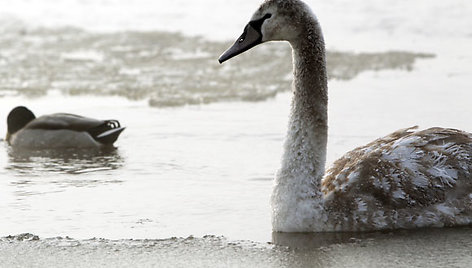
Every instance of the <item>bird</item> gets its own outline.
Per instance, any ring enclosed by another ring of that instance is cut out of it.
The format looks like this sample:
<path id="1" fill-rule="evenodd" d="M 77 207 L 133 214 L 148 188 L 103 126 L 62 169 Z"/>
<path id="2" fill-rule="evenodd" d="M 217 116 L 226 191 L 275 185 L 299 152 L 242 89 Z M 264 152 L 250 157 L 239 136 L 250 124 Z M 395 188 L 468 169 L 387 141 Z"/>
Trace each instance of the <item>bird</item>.
<path id="1" fill-rule="evenodd" d="M 73 148 L 99 148 L 112 147 L 113 144 L 124 129 L 117 120 L 100 120 L 73 114 L 65 113 L 57 113 L 36 117 L 33 112 L 24 106 L 17 106 L 11 110 L 7 117 L 7 129 L 6 142 L 14 148 L 35 149 L 50 149 Z"/>
<path id="2" fill-rule="evenodd" d="M 266 0 L 258 8 L 235 43 L 222 54 L 218 60 L 222 63 L 260 44 L 272 41 L 288 41 L 292 49 L 293 63 L 293 74 L 292 97 L 289 121 L 280 168 L 276 173 L 271 199 L 272 217 L 272 228 L 274 232 L 354 232 L 468 225 L 472 224 L 472 134 L 461 130 L 436 127 L 421 130 L 416 126 L 399 130 L 348 152 L 325 170 L 328 132 L 327 116 L 328 94 L 325 45 L 319 20 L 307 4 L 299 0 Z"/>

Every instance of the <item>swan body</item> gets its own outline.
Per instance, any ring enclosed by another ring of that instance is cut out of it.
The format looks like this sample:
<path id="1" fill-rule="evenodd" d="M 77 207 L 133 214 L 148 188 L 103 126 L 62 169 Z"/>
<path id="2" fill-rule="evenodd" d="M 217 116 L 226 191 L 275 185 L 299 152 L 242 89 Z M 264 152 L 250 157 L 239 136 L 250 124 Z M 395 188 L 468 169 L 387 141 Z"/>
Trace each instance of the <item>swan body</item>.
<path id="1" fill-rule="evenodd" d="M 23 106 L 17 106 L 9 114 L 7 118 L 8 130 L 6 140 L 12 147 L 35 149 L 77 148 L 96 148 L 112 146 L 124 129 L 117 120 L 100 120 L 67 113 L 59 113 L 41 116 L 37 118 L 30 110 Z"/>
<path id="2" fill-rule="evenodd" d="M 414 127 L 398 131 L 349 152 L 333 163 L 332 167 L 325 172 L 327 133 L 327 82 L 324 40 L 317 18 L 306 4 L 299 0 L 266 0 L 257 10 L 241 36 L 219 59 L 221 63 L 261 43 L 281 40 L 288 41 L 292 48 L 294 71 L 293 94 L 288 129 L 281 166 L 276 176 L 272 199 L 272 223 L 274 232 L 370 231 L 386 229 L 432 227 L 467 225 L 472 223 L 472 134 L 455 129 L 433 128 L 417 131 Z"/>

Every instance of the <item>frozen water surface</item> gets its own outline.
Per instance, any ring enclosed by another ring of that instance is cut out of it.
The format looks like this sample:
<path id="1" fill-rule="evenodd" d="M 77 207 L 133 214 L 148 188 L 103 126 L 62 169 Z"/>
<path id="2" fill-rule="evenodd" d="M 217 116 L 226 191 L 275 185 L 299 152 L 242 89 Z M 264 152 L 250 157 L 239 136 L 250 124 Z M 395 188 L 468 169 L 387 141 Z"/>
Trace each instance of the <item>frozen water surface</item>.
<path id="1" fill-rule="evenodd" d="M 223 237 L 207 236 L 200 238 L 189 237 L 181 238 L 134 240 L 120 240 L 94 239 L 78 240 L 66 237 L 49 238 L 45 239 L 29 234 L 5 237 L 0 240 L 0 261 L 11 264 L 8 267 L 180 267 L 326 267 L 468 267 L 472 259 L 469 246 L 472 236 L 470 228 L 458 228 L 454 229 L 438 229 L 361 234 L 277 234 L 274 241 L 283 245 L 274 245 L 270 243 L 256 243 L 248 241 L 230 241 Z"/>

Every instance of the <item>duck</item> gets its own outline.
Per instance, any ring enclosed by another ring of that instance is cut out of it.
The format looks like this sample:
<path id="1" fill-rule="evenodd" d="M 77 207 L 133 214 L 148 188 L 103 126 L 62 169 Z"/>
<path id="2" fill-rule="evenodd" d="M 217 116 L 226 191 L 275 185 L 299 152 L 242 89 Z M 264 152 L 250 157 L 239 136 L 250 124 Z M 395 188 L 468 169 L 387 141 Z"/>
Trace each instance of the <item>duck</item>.
<path id="1" fill-rule="evenodd" d="M 293 74 L 292 97 L 287 134 L 284 143 L 281 165 L 275 176 L 274 186 L 271 198 L 273 232 L 354 232 L 468 225 L 472 224 L 472 134 L 461 130 L 436 127 L 425 129 L 414 127 L 401 129 L 348 152 L 325 170 L 328 132 L 328 93 L 325 44 L 319 20 L 308 5 L 300 0 L 266 0 L 258 8 L 244 29 L 243 34 L 217 59 L 222 63 L 258 45 L 271 41 L 287 41 L 292 48 Z"/>
<path id="2" fill-rule="evenodd" d="M 119 121 L 115 120 L 101 120 L 68 113 L 57 113 L 36 117 L 33 112 L 24 106 L 17 106 L 11 110 L 7 117 L 7 133 L 5 141 L 14 148 L 35 149 L 85 148 L 99 148 L 112 147 L 114 143 L 125 128 L 120 125 Z"/>

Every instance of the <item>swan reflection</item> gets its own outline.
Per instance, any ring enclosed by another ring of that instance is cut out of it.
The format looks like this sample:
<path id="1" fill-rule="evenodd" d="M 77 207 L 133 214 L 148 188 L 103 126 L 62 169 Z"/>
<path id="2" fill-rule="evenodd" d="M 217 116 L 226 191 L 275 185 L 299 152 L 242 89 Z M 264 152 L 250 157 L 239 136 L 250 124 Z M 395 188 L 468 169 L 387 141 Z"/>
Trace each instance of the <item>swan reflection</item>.
<path id="1" fill-rule="evenodd" d="M 375 245 L 394 244 L 394 241 L 400 241 L 399 245 L 417 244 L 427 245 L 434 248 L 436 242 L 441 240 L 454 242 L 459 237 L 466 239 L 472 235 L 472 226 L 467 226 L 463 227 L 439 228 L 425 228 L 406 230 L 391 230 L 368 232 L 334 232 L 312 233 L 292 233 L 272 232 L 272 243 L 279 246 L 284 246 L 293 249 L 307 249 L 311 250 L 316 249 L 330 247 L 334 245 L 355 245 L 375 247 Z"/>

